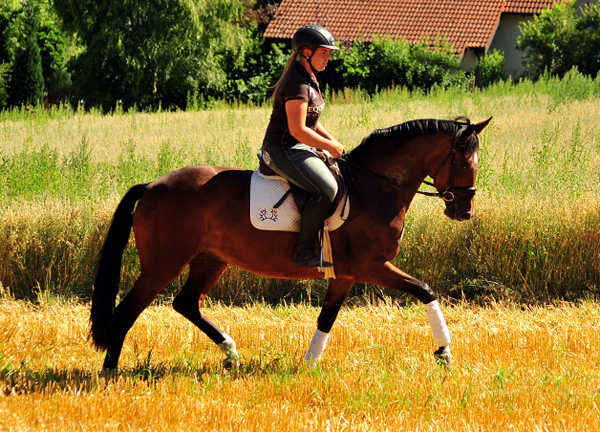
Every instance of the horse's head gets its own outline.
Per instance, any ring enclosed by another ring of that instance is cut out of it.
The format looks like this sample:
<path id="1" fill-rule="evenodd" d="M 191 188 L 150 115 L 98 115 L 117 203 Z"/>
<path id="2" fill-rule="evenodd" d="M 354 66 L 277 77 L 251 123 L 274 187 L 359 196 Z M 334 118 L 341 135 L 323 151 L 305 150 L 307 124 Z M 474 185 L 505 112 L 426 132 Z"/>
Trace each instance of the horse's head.
<path id="1" fill-rule="evenodd" d="M 474 214 L 474 198 L 476 190 L 475 183 L 479 158 L 479 143 L 477 135 L 485 128 L 491 119 L 475 124 L 470 124 L 469 119 L 457 119 L 458 128 L 452 139 L 450 148 L 442 146 L 431 159 L 431 166 L 434 174 L 429 176 L 434 180 L 433 184 L 440 194 L 446 205 L 445 213 L 449 218 L 459 221 L 469 220 Z"/>

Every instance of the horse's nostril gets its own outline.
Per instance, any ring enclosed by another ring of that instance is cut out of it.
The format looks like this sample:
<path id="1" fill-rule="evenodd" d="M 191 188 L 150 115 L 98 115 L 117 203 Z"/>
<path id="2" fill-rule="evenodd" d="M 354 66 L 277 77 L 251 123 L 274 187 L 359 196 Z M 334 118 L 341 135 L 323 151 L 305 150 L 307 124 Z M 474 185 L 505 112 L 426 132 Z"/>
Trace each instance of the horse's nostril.
<path id="1" fill-rule="evenodd" d="M 463 221 L 471 219 L 472 216 L 470 212 L 466 212 L 468 213 L 463 213 L 461 216 L 461 220 L 463 220 Z"/>

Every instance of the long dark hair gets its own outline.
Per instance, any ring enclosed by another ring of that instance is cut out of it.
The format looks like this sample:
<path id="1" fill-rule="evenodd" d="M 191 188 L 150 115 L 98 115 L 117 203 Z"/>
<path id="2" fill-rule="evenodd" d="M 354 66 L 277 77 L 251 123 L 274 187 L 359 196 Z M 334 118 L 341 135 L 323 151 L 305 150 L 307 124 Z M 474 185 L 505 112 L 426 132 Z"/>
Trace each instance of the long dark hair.
<path id="1" fill-rule="evenodd" d="M 302 46 L 293 51 L 292 55 L 290 56 L 282 73 L 279 79 L 276 84 L 272 87 L 270 88 L 273 88 L 273 98 L 279 86 L 283 79 L 283 78 L 297 60 L 301 52 L 304 48 L 308 48 L 306 46 Z"/>

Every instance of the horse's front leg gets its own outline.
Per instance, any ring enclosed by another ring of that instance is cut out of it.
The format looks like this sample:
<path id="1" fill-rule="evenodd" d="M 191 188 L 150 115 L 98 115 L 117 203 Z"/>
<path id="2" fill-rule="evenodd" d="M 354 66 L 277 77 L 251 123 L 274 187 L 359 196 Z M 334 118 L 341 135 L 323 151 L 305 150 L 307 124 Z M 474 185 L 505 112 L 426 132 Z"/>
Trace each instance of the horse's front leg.
<path id="1" fill-rule="evenodd" d="M 411 276 L 397 268 L 387 260 L 383 266 L 375 270 L 368 277 L 368 282 L 387 288 L 404 292 L 413 296 L 423 303 L 430 326 L 432 330 L 433 336 L 438 348 L 434 353 L 435 356 L 441 364 L 449 365 L 451 362 L 451 355 L 449 345 L 451 341 L 449 331 L 435 294 L 427 284 Z"/>
<path id="2" fill-rule="evenodd" d="M 305 361 L 308 366 L 313 367 L 318 363 L 324 350 L 330 331 L 342 305 L 354 283 L 354 279 L 339 279 L 331 279 L 325 296 L 325 300 L 318 318 L 317 327 L 305 357 Z"/>

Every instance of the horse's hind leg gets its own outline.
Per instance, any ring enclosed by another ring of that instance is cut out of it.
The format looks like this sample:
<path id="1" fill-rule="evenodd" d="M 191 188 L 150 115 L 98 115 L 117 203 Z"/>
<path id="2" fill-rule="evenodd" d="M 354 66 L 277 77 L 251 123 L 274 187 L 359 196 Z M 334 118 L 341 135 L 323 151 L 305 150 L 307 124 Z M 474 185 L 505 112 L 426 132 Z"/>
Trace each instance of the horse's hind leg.
<path id="1" fill-rule="evenodd" d="M 194 258 L 189 265 L 189 276 L 184 286 L 173 302 L 174 309 L 188 319 L 209 337 L 227 356 L 224 363 L 226 367 L 231 366 L 238 358 L 235 342 L 232 338 L 220 329 L 201 312 L 204 301 L 209 291 L 217 282 L 227 268 L 228 264 L 215 257 L 202 254 Z"/>
<path id="2" fill-rule="evenodd" d="M 113 321 L 105 359 L 103 366 L 103 370 L 111 370 L 117 367 L 118 362 L 125 338 L 127 334 L 142 311 L 146 309 L 159 293 L 176 275 L 172 277 L 165 277 L 161 278 L 155 274 L 151 274 L 143 269 L 140 275 L 134 286 L 116 308 Z"/>

